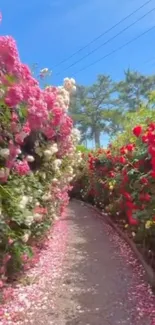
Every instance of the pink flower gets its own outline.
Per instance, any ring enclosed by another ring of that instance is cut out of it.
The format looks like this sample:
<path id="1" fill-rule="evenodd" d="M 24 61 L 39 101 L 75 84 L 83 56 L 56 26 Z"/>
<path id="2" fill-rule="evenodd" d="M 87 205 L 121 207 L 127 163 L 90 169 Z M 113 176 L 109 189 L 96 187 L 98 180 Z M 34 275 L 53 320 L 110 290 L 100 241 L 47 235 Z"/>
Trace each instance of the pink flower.
<path id="1" fill-rule="evenodd" d="M 15 241 L 11 238 L 8 239 L 8 244 L 10 245 Z"/>
<path id="2" fill-rule="evenodd" d="M 17 174 L 18 172 L 19 176 L 23 176 L 29 173 L 30 169 L 30 168 L 27 161 L 25 160 L 16 162 L 15 161 L 14 168 Z"/>
<path id="3" fill-rule="evenodd" d="M 4 265 L 5 264 L 11 259 L 11 255 L 10 254 L 6 254 L 3 260 Z"/>
<path id="4" fill-rule="evenodd" d="M 10 107 L 14 107 L 18 104 L 22 102 L 23 98 L 22 89 L 20 86 L 21 85 L 15 85 L 13 86 L 8 88 L 8 90 L 6 94 L 5 101 L 6 104 Z"/>
<path id="5" fill-rule="evenodd" d="M 0 281 L 0 288 L 3 288 L 4 287 L 4 283 L 1 279 Z"/>

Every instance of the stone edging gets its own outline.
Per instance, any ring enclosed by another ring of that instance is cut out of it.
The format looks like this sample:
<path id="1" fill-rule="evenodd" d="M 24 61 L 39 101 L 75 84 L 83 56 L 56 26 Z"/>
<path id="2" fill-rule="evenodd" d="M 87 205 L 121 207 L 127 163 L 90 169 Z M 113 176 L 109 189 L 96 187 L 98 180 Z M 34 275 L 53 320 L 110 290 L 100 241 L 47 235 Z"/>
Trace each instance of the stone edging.
<path id="1" fill-rule="evenodd" d="M 123 232 L 116 224 L 112 222 L 111 218 L 107 215 L 102 214 L 100 210 L 90 204 L 80 200 L 75 199 L 73 200 L 82 203 L 86 206 L 97 212 L 99 219 L 100 217 L 103 221 L 103 217 L 104 217 L 107 223 L 118 233 L 120 237 L 124 239 L 131 248 L 132 250 L 135 254 L 137 258 L 142 265 L 144 269 L 146 278 L 149 283 L 154 291 L 155 289 L 155 272 L 154 272 L 152 267 L 145 261 L 142 255 L 137 248 L 134 242 L 130 239 L 128 235 L 124 233 Z"/>

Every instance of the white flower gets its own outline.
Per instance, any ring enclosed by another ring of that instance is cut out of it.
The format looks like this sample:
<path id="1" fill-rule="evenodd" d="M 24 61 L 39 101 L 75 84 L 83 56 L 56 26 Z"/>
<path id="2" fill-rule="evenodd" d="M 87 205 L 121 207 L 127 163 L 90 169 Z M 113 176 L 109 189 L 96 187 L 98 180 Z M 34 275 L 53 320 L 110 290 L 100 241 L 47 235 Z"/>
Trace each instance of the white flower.
<path id="1" fill-rule="evenodd" d="M 77 84 L 76 83 L 75 79 L 71 78 L 70 81 L 72 84 L 73 85 Z"/>
<path id="2" fill-rule="evenodd" d="M 71 176 L 73 173 L 73 169 L 70 165 L 68 168 L 68 172 Z"/>
<path id="3" fill-rule="evenodd" d="M 58 179 L 56 178 L 55 177 L 52 181 L 53 184 L 57 184 L 58 183 Z"/>
<path id="4" fill-rule="evenodd" d="M 45 75 L 49 72 L 49 69 L 48 68 L 44 68 L 40 70 L 40 74 Z"/>
<path id="5" fill-rule="evenodd" d="M 75 144 L 79 142 L 81 137 L 80 132 L 77 128 L 73 128 L 72 130 L 72 134 L 71 134 L 73 142 L 74 144 L 75 142 Z"/>
<path id="6" fill-rule="evenodd" d="M 0 98 L 2 98 L 4 96 L 5 92 L 3 89 L 0 89 Z"/>
<path id="7" fill-rule="evenodd" d="M 1 168 L 0 171 L 0 178 L 3 178 L 9 175 L 9 169 L 7 168 Z"/>
<path id="8" fill-rule="evenodd" d="M 21 150 L 18 148 L 16 151 L 16 157 L 21 154 Z"/>
<path id="9" fill-rule="evenodd" d="M 34 160 L 35 160 L 33 156 L 29 155 L 26 157 L 26 158 L 28 162 L 34 162 Z"/>
<path id="10" fill-rule="evenodd" d="M 73 88 L 74 86 L 75 88 L 75 84 L 76 84 L 74 79 L 73 78 L 69 79 L 70 78 L 65 78 L 64 81 L 64 87 L 67 91 L 71 92 Z"/>
<path id="11" fill-rule="evenodd" d="M 33 201 L 33 197 L 31 195 L 29 198 L 29 202 L 32 203 Z"/>
<path id="12" fill-rule="evenodd" d="M 34 216 L 34 221 L 39 222 L 41 222 L 43 218 L 43 216 L 41 214 L 37 213 L 35 213 Z"/>
<path id="13" fill-rule="evenodd" d="M 50 150 L 46 149 L 45 151 L 44 149 L 44 155 L 47 160 L 50 160 L 52 156 L 52 154 Z"/>
<path id="14" fill-rule="evenodd" d="M 25 224 L 28 226 L 31 226 L 34 220 L 34 219 L 33 215 L 28 215 L 30 216 L 26 216 L 25 220 Z"/>
<path id="15" fill-rule="evenodd" d="M 49 149 L 52 155 L 58 152 L 58 148 L 57 143 L 55 143 L 49 147 Z"/>
<path id="16" fill-rule="evenodd" d="M 54 216 L 52 216 L 54 220 L 57 220 L 58 218 L 59 217 L 55 214 L 52 215 Z"/>
<path id="17" fill-rule="evenodd" d="M 51 199 L 51 194 L 49 193 L 50 194 L 45 194 L 42 196 L 42 200 L 45 201 L 47 201 Z"/>
<path id="18" fill-rule="evenodd" d="M 73 177 L 68 177 L 67 181 L 70 183 L 73 179 Z"/>
<path id="19" fill-rule="evenodd" d="M 23 196 L 19 204 L 19 208 L 21 209 L 25 209 L 26 204 L 28 203 L 29 199 L 28 197 L 23 195 Z"/>
<path id="20" fill-rule="evenodd" d="M 7 148 L 2 148 L 4 149 L 0 149 L 0 155 L 4 158 L 6 159 L 6 157 L 7 159 L 10 153 L 9 149 Z"/>
<path id="21" fill-rule="evenodd" d="M 60 167 L 62 163 L 61 159 L 57 159 L 53 162 L 53 166 L 55 170 L 59 169 L 59 167 Z"/>
<path id="22" fill-rule="evenodd" d="M 29 231 L 25 233 L 22 237 L 23 238 L 21 238 L 24 243 L 28 243 L 26 242 L 28 241 L 31 234 L 31 232 Z"/>

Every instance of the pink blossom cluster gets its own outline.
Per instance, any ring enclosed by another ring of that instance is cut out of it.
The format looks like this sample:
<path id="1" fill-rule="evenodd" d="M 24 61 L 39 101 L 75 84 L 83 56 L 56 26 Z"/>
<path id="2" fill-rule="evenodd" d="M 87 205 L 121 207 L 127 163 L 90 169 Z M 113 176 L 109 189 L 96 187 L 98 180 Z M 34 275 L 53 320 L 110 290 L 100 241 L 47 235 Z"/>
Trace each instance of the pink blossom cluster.
<path id="1" fill-rule="evenodd" d="M 59 87 L 48 86 L 44 90 L 39 86 L 39 81 L 34 78 L 28 66 L 22 63 L 19 56 L 15 40 L 9 36 L 0 36 L 0 182 L 2 190 L 2 194 L 7 201 L 7 205 L 0 201 L 0 223 L 4 229 L 1 240 L 5 247 L 4 252 L 0 258 L 0 288 L 5 287 L 7 276 L 8 265 L 16 256 L 16 247 L 18 247 L 17 258 L 19 260 L 19 251 L 21 248 L 20 255 L 21 263 L 29 263 L 29 258 L 25 250 L 33 233 L 33 239 L 38 232 L 38 228 L 42 229 L 45 223 L 50 224 L 52 220 L 56 218 L 62 214 L 68 202 L 68 192 L 70 189 L 70 182 L 73 176 L 73 169 L 77 139 L 73 131 L 74 130 L 72 121 L 67 112 L 68 110 L 71 94 L 76 88 L 74 79 L 65 78 L 63 86 Z"/>
<path id="2" fill-rule="evenodd" d="M 1 170 L 0 175 L 0 180 L 5 182 L 9 174 L 10 170 L 14 169 L 19 175 L 24 175 L 28 173 L 30 169 L 25 157 L 22 153 L 22 159 L 18 160 L 18 157 L 20 150 L 25 138 L 30 135 L 32 131 L 37 131 L 42 132 L 47 137 L 48 141 L 52 141 L 56 137 L 61 149 L 61 155 L 63 155 L 66 150 L 64 146 L 72 130 L 72 119 L 68 116 L 65 108 L 69 106 L 69 92 L 64 87 L 60 88 L 52 87 L 47 87 L 46 89 L 42 89 L 39 87 L 39 83 L 32 75 L 31 71 L 25 64 L 21 63 L 15 41 L 11 36 L 0 36 L 0 98 L 2 114 L 6 114 L 7 109 L 8 125 L 7 134 L 8 132 L 7 143 L 1 129 L 1 144 L 2 148 L 7 146 L 9 150 L 5 164 L 5 169 Z M 64 84 L 66 86 L 66 80 Z"/>

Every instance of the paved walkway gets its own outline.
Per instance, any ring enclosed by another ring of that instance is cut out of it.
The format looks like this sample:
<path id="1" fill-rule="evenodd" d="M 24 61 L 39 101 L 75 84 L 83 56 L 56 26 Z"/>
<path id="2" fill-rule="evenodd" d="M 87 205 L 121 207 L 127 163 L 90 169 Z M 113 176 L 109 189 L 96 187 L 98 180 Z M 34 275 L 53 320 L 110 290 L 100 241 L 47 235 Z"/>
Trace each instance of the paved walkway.
<path id="1" fill-rule="evenodd" d="M 38 273 L 38 284 L 36 283 L 27 288 L 20 289 L 25 295 L 25 290 L 31 290 L 26 297 L 29 302 L 22 319 L 16 322 L 21 325 L 31 324 L 36 325 L 142 325 L 154 325 L 153 320 L 155 309 L 154 297 L 149 287 L 144 281 L 142 268 L 135 259 L 130 249 L 106 223 L 95 215 L 96 213 L 91 209 L 76 201 L 72 201 L 69 206 L 65 218 L 59 221 L 53 232 L 53 242 L 42 255 L 39 265 L 34 269 L 33 273 Z M 8 322 L 4 324 L 16 324 L 13 322 Z M 41 268 L 41 273 L 37 271 Z M 150 312 L 151 316 L 147 316 Z"/>
<path id="2" fill-rule="evenodd" d="M 95 217 L 92 210 L 76 202 L 72 201 L 68 210 L 68 214 L 67 221 L 69 225 L 68 251 L 63 268 L 63 276 L 59 284 L 56 302 L 56 318 L 53 314 L 53 324 L 56 325 L 119 325 L 151 325 L 152 323 L 141 308 L 147 301 L 147 288 L 138 274 L 138 281 L 136 271 L 141 272 L 141 266 L 138 270 L 136 263 L 124 243 L 121 245 L 121 241 L 103 221 Z M 143 292 L 145 296 L 140 296 L 141 287 Z M 130 264 L 135 264 L 135 270 Z M 122 246 L 123 249 L 122 254 L 120 247 Z"/>

